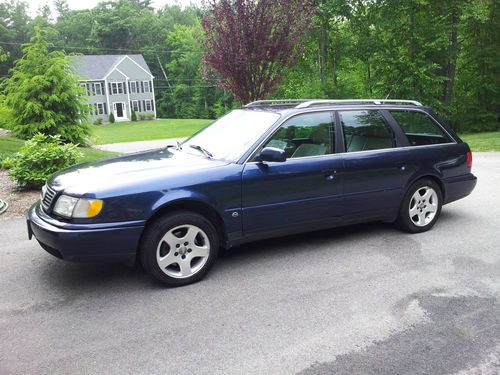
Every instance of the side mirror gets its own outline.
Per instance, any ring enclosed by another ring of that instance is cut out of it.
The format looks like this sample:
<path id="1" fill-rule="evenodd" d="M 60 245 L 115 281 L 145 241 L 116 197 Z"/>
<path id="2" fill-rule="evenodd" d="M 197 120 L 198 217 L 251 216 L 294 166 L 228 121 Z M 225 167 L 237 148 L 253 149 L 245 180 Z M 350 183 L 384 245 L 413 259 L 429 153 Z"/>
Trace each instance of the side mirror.
<path id="1" fill-rule="evenodd" d="M 260 153 L 258 157 L 259 160 L 263 162 L 285 162 L 286 160 L 286 156 L 285 151 L 278 148 L 272 147 L 265 147 Z"/>

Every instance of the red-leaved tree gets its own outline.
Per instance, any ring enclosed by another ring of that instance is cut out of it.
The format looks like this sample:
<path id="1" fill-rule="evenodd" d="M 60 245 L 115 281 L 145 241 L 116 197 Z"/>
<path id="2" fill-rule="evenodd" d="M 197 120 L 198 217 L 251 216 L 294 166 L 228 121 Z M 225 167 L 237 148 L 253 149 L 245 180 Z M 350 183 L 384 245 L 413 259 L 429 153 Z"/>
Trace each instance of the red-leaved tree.
<path id="1" fill-rule="evenodd" d="M 206 0 L 205 5 L 205 13 L 202 23 L 206 38 L 204 61 L 221 75 L 221 85 L 232 92 L 238 101 L 244 103 L 265 98 L 276 89 L 277 85 L 283 77 L 284 68 L 292 65 L 301 51 L 301 40 L 303 36 L 312 26 L 312 19 L 315 9 L 313 0 Z"/>

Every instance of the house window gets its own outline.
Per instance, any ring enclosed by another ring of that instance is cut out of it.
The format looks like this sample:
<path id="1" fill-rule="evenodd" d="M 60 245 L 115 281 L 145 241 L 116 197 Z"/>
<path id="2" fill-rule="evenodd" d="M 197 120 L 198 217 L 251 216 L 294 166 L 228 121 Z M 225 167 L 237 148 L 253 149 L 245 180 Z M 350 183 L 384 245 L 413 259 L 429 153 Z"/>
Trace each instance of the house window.
<path id="1" fill-rule="evenodd" d="M 89 95 L 87 88 L 87 85 L 85 83 L 81 83 L 80 86 L 84 89 L 85 95 L 89 96 L 87 95 Z"/>
<path id="2" fill-rule="evenodd" d="M 95 95 L 102 95 L 102 85 L 99 81 L 99 83 L 94 83 L 94 91 Z"/>
<path id="3" fill-rule="evenodd" d="M 144 88 L 144 92 L 147 93 L 151 92 L 150 82 L 148 81 L 144 81 L 143 84 Z"/>
<path id="4" fill-rule="evenodd" d="M 152 111 L 152 100 L 145 100 L 145 110 L 148 111 Z"/>
<path id="5" fill-rule="evenodd" d="M 105 114 L 104 103 L 96 103 L 95 106 L 95 115 L 101 115 Z"/>
<path id="6" fill-rule="evenodd" d="M 138 82 L 136 81 L 131 81 L 130 83 L 131 93 L 137 93 L 138 91 Z"/>
<path id="7" fill-rule="evenodd" d="M 114 82 L 116 83 L 111 83 L 111 90 L 112 94 L 122 94 L 124 93 L 123 84 L 122 82 Z"/>
<path id="8" fill-rule="evenodd" d="M 132 103 L 132 110 L 136 112 L 139 112 L 139 105 L 137 100 L 133 100 Z"/>

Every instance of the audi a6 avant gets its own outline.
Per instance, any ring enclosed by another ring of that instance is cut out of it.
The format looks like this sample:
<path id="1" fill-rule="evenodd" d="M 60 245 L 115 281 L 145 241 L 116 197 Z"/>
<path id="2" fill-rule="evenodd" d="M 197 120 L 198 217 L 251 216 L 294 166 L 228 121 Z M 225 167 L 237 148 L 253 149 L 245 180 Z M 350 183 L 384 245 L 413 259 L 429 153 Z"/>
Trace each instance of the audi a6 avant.
<path id="1" fill-rule="evenodd" d="M 168 286 L 184 285 L 201 279 L 215 262 L 220 247 L 227 248 L 250 241 L 362 222 L 378 220 L 393 222 L 411 234 L 428 230 L 436 223 L 443 205 L 467 196 L 475 188 L 476 178 L 471 172 L 472 155 L 468 146 L 427 108 L 414 101 L 393 100 L 305 101 L 258 101 L 231 112 L 182 143 L 153 151 L 128 155 L 71 167 L 52 176 L 43 189 L 41 201 L 32 206 L 27 216 L 29 237 L 35 236 L 43 248 L 53 255 L 69 261 L 119 260 L 133 263 L 137 256 L 151 275 Z"/>

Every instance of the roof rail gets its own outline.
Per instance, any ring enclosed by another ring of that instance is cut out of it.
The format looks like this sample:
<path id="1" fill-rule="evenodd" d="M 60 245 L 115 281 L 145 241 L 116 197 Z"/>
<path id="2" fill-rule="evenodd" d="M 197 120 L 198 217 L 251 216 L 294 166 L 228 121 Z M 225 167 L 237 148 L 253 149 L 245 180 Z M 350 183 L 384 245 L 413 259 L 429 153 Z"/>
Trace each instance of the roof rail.
<path id="1" fill-rule="evenodd" d="M 245 108 L 255 107 L 262 106 L 283 105 L 296 105 L 299 103 L 310 102 L 316 100 L 314 99 L 285 99 L 283 100 L 261 100 L 252 102 L 245 105 Z"/>
<path id="2" fill-rule="evenodd" d="M 403 104 L 411 104 L 417 106 L 423 106 L 420 102 L 412 100 L 387 99 L 337 99 L 339 100 L 333 99 L 320 99 L 316 100 L 312 100 L 304 101 L 294 108 L 307 108 L 314 105 L 318 105 L 325 104 L 325 105 L 358 103 L 362 103 L 383 104 L 390 103 L 394 104 L 398 103 Z"/>

